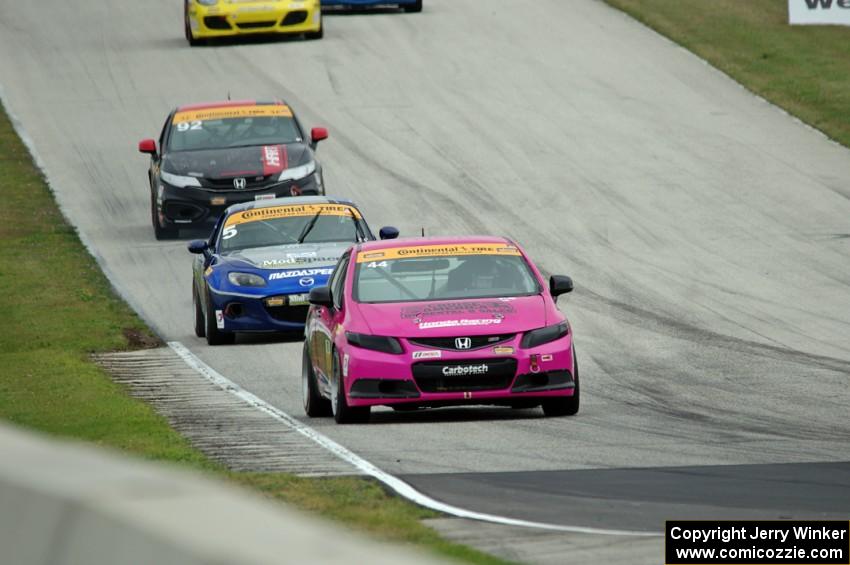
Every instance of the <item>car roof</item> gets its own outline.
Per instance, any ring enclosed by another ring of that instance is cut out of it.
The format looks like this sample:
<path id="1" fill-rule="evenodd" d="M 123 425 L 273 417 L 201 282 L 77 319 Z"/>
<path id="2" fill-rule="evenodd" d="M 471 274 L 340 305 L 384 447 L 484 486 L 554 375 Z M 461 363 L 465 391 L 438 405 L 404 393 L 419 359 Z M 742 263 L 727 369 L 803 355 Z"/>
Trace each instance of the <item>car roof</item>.
<path id="1" fill-rule="evenodd" d="M 506 237 L 490 236 L 443 236 L 441 237 L 409 237 L 386 240 L 380 240 L 364 242 L 357 246 L 357 251 L 367 251 L 401 247 L 409 247 L 425 245 L 441 245 L 490 243 L 512 245 L 517 245 Z"/>
<path id="2" fill-rule="evenodd" d="M 345 199 L 322 196 L 301 196 L 297 197 L 286 197 L 235 204 L 227 208 L 226 214 L 231 214 L 248 210 L 265 208 L 279 206 L 287 206 L 307 204 L 338 204 L 351 206 L 359 210 L 359 207 L 352 201 Z"/>
<path id="3" fill-rule="evenodd" d="M 211 102 L 183 105 L 176 108 L 177 112 L 215 108 L 264 105 L 287 105 L 283 100 L 263 101 L 247 99 L 243 100 L 230 100 L 215 102 Z"/>

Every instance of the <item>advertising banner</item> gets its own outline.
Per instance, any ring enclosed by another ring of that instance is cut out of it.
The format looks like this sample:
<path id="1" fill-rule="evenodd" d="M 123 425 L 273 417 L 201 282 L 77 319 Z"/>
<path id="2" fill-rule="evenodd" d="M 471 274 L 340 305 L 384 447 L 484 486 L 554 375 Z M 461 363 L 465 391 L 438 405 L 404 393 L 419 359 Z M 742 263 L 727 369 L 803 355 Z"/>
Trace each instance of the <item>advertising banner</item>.
<path id="1" fill-rule="evenodd" d="M 850 0 L 788 0 L 789 23 L 793 25 L 850 25 Z"/>

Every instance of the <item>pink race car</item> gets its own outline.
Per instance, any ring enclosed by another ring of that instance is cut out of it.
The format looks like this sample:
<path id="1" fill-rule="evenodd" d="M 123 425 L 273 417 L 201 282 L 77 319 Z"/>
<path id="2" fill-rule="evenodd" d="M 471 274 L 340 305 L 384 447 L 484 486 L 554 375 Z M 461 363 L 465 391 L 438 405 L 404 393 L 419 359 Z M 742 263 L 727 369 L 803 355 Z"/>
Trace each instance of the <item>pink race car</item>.
<path id="1" fill-rule="evenodd" d="M 465 404 L 528 407 L 541 405 L 546 416 L 574 415 L 579 409 L 579 375 L 569 323 L 555 305 L 558 296 L 573 290 L 573 281 L 567 276 L 551 276 L 547 287 L 544 278 L 515 242 L 502 238 L 468 237 L 460 238 L 414 238 L 356 244 L 341 257 L 327 286 L 313 288 L 308 296 L 311 305 L 306 322 L 302 372 L 303 399 L 306 413 L 312 417 L 332 415 L 338 423 L 368 422 L 371 406 L 386 405 L 398 410 Z"/>

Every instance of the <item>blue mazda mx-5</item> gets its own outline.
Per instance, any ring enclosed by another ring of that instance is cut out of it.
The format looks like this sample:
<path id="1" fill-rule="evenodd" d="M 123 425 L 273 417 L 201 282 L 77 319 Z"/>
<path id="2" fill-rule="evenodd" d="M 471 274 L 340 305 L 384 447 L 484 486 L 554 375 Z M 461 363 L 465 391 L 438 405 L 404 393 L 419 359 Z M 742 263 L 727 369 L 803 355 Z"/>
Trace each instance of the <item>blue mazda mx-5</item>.
<path id="1" fill-rule="evenodd" d="M 407 12 L 422 12 L 423 0 L 321 0 L 321 4 L 323 8 L 328 7 L 364 7 L 377 6 L 396 5 Z"/>
<path id="2" fill-rule="evenodd" d="M 309 303 L 310 288 L 326 285 L 340 256 L 355 243 L 375 239 L 357 207 L 349 201 L 310 196 L 274 199 L 234 205 L 228 208 L 217 222 L 209 240 L 195 240 L 188 245 L 189 251 L 197 255 L 193 268 L 193 297 L 195 316 L 195 332 L 198 337 L 205 337 L 210 345 L 233 343 L 237 332 L 283 332 L 303 329 Z M 398 229 L 386 227 L 379 230 L 382 240 L 397 237 Z"/>

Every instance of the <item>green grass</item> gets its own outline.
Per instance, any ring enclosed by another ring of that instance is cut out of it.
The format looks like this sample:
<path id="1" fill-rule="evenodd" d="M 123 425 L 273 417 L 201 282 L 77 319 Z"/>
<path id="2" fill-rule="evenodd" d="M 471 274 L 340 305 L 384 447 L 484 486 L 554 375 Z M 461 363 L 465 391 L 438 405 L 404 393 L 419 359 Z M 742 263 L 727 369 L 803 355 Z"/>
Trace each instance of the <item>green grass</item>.
<path id="1" fill-rule="evenodd" d="M 787 22 L 787 0 L 605 0 L 611 5 L 622 10 L 702 57 L 749 89 L 823 132 L 846 147 L 850 144 L 850 27 L 828 26 L 789 26 Z"/>
<path id="2" fill-rule="evenodd" d="M 131 397 L 91 360 L 91 353 L 155 346 L 161 344 L 113 290 L 73 230 L 63 219 L 43 178 L 0 107 L 0 311 L 5 315 L 0 330 L 0 419 L 62 437 L 75 438 L 118 449 L 149 459 L 180 463 L 200 472 L 250 487 L 276 499 L 341 522 L 385 540 L 413 544 L 469 564 L 497 564 L 505 562 L 469 548 L 444 541 L 420 520 L 438 515 L 390 494 L 374 481 L 357 478 L 306 479 L 283 474 L 230 473 L 198 452 L 147 404 Z"/>

